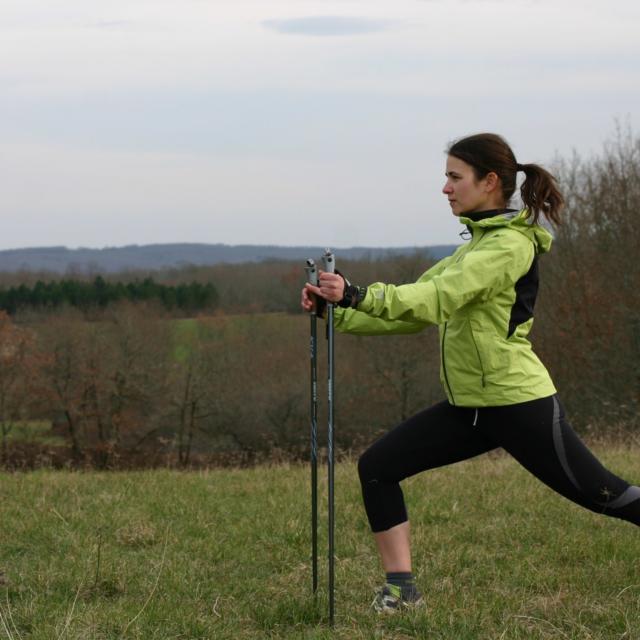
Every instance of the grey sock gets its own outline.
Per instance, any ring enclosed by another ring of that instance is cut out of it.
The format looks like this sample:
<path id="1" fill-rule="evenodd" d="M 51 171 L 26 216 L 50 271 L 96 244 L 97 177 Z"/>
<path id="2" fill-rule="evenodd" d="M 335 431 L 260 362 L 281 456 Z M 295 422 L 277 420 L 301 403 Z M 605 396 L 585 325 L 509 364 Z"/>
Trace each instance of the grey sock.
<path id="1" fill-rule="evenodd" d="M 418 590 L 415 583 L 415 578 L 412 572 L 388 572 L 386 575 L 386 582 L 393 585 L 400 587 L 403 600 L 412 601 L 418 600 L 421 596 L 421 594 Z"/>

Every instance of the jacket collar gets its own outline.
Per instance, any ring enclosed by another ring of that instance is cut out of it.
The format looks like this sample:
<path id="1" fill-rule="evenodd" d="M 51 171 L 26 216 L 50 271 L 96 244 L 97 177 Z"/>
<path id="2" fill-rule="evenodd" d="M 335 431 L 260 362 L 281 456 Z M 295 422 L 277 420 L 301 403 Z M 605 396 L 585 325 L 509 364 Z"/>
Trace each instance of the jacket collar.
<path id="1" fill-rule="evenodd" d="M 526 235 L 536 248 L 536 253 L 544 253 L 550 250 L 553 238 L 552 234 L 540 224 L 533 224 L 525 209 L 518 211 L 511 209 L 502 209 L 489 211 L 475 212 L 461 215 L 459 220 L 467 228 L 459 235 L 465 240 L 469 240 L 475 233 L 474 229 L 493 229 L 501 227 L 508 227 Z"/>
<path id="2" fill-rule="evenodd" d="M 465 214 L 461 214 L 460 219 L 461 223 L 465 224 L 466 229 L 459 234 L 463 240 L 469 240 L 472 236 L 472 230 L 473 224 L 481 221 L 486 220 L 500 216 L 508 220 L 518 215 L 519 211 L 512 209 L 506 208 L 504 209 L 496 209 Z"/>
<path id="3" fill-rule="evenodd" d="M 513 209 L 506 208 L 504 209 L 498 209 L 462 214 L 461 217 L 467 218 L 472 221 L 475 222 L 500 215 L 503 215 L 513 213 L 517 213 L 517 210 Z"/>

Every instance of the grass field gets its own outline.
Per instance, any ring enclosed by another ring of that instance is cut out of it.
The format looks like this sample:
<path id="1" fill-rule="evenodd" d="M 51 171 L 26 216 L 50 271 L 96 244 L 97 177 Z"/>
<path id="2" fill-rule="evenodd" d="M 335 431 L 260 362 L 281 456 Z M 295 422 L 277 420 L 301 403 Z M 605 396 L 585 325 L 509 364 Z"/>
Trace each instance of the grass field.
<path id="1" fill-rule="evenodd" d="M 308 474 L 306 467 L 288 466 L 194 472 L 89 473 L 44 471 L 0 475 L 0 567 L 7 580 L 0 588 L 0 639 L 235 639 L 283 638 L 406 639 L 640 639 L 640 531 L 631 525 L 584 511 L 550 492 L 505 456 L 485 457 L 422 475 L 404 483 L 413 525 L 415 569 L 429 604 L 421 611 L 382 619 L 368 608 L 382 576 L 362 509 L 354 463 L 341 463 L 337 470 L 337 572 L 336 629 L 327 629 L 324 591 L 316 604 L 310 594 Z M 596 450 L 609 467 L 632 480 L 640 480 L 640 451 L 601 447 Z"/>
<path id="2" fill-rule="evenodd" d="M 12 425 L 6 437 L 8 442 L 13 441 L 26 441 L 37 442 L 41 444 L 63 445 L 65 442 L 64 438 L 50 433 L 51 427 L 51 422 L 46 420 L 26 420 L 17 422 Z"/>

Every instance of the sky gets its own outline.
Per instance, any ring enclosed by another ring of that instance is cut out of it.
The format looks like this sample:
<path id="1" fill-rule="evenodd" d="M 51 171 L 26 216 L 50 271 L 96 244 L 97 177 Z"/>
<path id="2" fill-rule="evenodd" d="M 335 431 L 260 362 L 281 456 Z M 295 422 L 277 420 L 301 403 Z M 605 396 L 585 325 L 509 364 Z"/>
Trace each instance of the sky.
<path id="1" fill-rule="evenodd" d="M 640 130 L 640 2 L 633 0 L 379 0 L 59 0 L 0 0 L 0 249 L 39 246 L 97 247 L 176 242 L 344 246 L 417 246 L 458 243 L 461 229 L 442 194 L 447 145 L 456 138 L 485 130 L 502 134 L 511 144 L 519 162 L 538 162 L 549 167 L 557 157 L 593 156 L 613 137 L 617 120 Z"/>

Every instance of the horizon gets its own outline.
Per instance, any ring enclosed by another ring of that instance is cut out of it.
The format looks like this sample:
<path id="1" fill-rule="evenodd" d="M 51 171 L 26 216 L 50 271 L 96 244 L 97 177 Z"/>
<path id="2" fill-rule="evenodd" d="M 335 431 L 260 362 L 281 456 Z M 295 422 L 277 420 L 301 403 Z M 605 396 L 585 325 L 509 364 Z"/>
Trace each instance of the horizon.
<path id="1" fill-rule="evenodd" d="M 322 244 L 298 244 L 286 245 L 259 243 L 242 243 L 234 244 L 218 242 L 200 242 L 186 241 L 184 242 L 163 242 L 139 244 L 135 243 L 124 245 L 106 245 L 102 247 L 81 246 L 73 247 L 62 245 L 53 245 L 31 246 L 0 249 L 0 253 L 14 251 L 60 249 L 71 251 L 82 250 L 93 250 L 97 251 L 115 249 L 136 248 L 158 246 L 185 245 L 203 246 L 242 247 L 269 247 L 287 249 L 310 248 L 314 249 L 326 247 Z M 405 245 L 370 245 L 332 246 L 327 248 L 342 250 L 357 249 L 407 249 L 414 248 L 418 249 L 442 246 L 451 246 L 462 243 L 448 242 L 450 243 L 437 243 L 426 245 L 409 244 Z"/>

